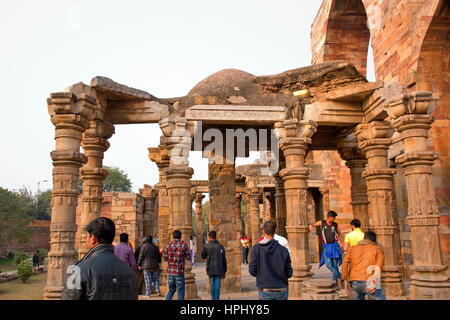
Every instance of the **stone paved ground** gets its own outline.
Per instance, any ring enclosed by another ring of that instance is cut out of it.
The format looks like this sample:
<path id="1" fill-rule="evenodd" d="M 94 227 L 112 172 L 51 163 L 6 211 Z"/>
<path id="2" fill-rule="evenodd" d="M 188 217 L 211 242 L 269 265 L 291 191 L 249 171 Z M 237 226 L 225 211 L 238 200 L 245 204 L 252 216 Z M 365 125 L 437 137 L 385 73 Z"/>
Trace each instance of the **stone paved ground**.
<path id="1" fill-rule="evenodd" d="M 221 300 L 257 300 L 257 296 L 256 279 L 248 274 L 248 265 L 241 265 L 242 275 L 242 287 L 243 289 L 241 293 L 221 293 Z M 194 274 L 195 272 L 198 294 L 201 300 L 210 300 L 210 292 L 206 292 L 207 284 L 206 282 L 208 278 L 205 269 L 205 262 L 197 262 L 193 268 Z M 331 279 L 332 277 L 331 273 L 324 265 L 319 270 L 317 262 L 316 264 L 312 264 L 312 271 L 314 274 L 313 278 L 320 279 Z M 149 300 L 161 300 L 165 298 L 153 296 Z M 351 293 L 349 298 L 354 299 L 355 297 L 353 293 Z"/>

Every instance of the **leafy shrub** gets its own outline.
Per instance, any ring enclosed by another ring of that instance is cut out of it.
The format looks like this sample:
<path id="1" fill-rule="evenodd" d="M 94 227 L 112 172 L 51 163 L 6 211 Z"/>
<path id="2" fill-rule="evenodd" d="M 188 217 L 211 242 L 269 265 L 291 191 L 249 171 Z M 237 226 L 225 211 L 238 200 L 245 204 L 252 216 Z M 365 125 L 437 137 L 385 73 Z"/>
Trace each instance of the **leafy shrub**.
<path id="1" fill-rule="evenodd" d="M 29 258 L 27 254 L 25 252 L 21 251 L 17 251 L 14 256 L 13 262 L 16 267 L 18 267 L 20 263 L 24 261 Z"/>
<path id="2" fill-rule="evenodd" d="M 21 262 L 20 262 L 17 268 L 18 272 L 18 277 L 24 282 L 32 275 L 33 271 L 32 265 L 30 261 L 29 260 L 25 260 Z"/>
<path id="3" fill-rule="evenodd" d="M 39 251 L 39 264 L 42 265 L 45 259 L 48 255 L 48 250 L 46 249 L 41 249 L 37 250 Z"/>

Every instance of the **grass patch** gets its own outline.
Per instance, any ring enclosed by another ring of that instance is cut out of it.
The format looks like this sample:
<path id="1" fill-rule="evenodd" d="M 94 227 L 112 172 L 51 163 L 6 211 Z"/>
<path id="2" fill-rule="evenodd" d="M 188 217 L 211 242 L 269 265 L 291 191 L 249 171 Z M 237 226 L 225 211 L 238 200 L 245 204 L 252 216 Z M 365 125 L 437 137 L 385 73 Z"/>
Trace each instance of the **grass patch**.
<path id="1" fill-rule="evenodd" d="M 16 270 L 16 268 L 13 262 L 13 258 L 0 258 L 0 269 L 2 273 Z"/>
<path id="2" fill-rule="evenodd" d="M 19 279 L 0 283 L 0 300 L 41 300 L 43 296 L 45 285 L 46 287 L 47 273 L 41 273 L 39 274 L 34 274 L 24 283 Z"/>

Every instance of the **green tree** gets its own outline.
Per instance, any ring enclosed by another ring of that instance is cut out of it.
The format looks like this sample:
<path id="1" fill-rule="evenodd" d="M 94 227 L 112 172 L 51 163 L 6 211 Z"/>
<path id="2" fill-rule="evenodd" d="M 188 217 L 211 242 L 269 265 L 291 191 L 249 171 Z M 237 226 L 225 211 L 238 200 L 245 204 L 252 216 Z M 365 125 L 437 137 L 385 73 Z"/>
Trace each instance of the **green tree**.
<path id="1" fill-rule="evenodd" d="M 205 201 L 202 206 L 202 210 L 203 228 L 203 235 L 206 236 L 209 231 L 209 219 L 210 205 L 209 200 L 207 201 Z"/>
<path id="2" fill-rule="evenodd" d="M 117 167 L 112 167 L 104 166 L 103 168 L 108 171 L 108 175 L 103 184 L 103 192 L 109 192 L 113 191 L 122 192 L 131 192 L 132 184 L 128 176 L 124 171 Z M 79 192 L 82 193 L 82 183 L 80 177 L 78 186 Z"/>
<path id="3" fill-rule="evenodd" d="M 36 219 L 39 220 L 50 220 L 51 214 L 51 208 L 52 190 L 48 190 L 41 193 L 39 193 L 38 197 L 37 214 Z"/>
<path id="4" fill-rule="evenodd" d="M 29 234 L 30 230 L 28 226 L 29 222 L 34 219 L 26 212 L 30 209 L 28 200 L 23 198 L 21 195 L 0 187 L 0 245 L 4 247 L 9 251 L 9 244 L 15 241 L 22 243 L 26 243 L 29 238 Z"/>

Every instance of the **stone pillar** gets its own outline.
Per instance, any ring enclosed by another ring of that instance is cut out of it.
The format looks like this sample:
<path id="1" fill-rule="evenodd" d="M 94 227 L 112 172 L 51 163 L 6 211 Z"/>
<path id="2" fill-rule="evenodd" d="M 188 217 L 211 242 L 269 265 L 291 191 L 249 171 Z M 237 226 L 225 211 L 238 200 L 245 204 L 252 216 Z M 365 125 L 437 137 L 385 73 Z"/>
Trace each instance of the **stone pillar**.
<path id="1" fill-rule="evenodd" d="M 248 236 L 250 240 L 251 238 L 251 224 L 249 206 L 250 206 L 250 202 L 247 191 L 243 195 L 243 199 L 246 205 L 246 210 L 244 220 L 245 225 L 245 229 L 244 231 L 246 236 Z"/>
<path id="2" fill-rule="evenodd" d="M 104 122 L 100 120 L 91 120 L 89 124 L 89 128 L 85 131 L 82 138 L 81 145 L 87 158 L 87 163 L 81 168 L 82 192 L 82 199 L 83 207 L 81 215 L 81 223 L 78 227 L 77 233 L 79 241 L 78 255 L 80 260 L 88 251 L 86 240 L 87 233 L 85 231 L 85 227 L 93 220 L 100 217 L 103 197 L 103 182 L 109 173 L 103 167 L 103 161 L 104 153 L 109 147 L 108 139 L 114 134 L 114 126 L 109 122 Z"/>
<path id="3" fill-rule="evenodd" d="M 96 108 L 96 100 L 84 94 L 75 95 L 68 92 L 52 93 L 48 101 L 48 111 L 55 126 L 55 150 L 50 153 L 53 163 L 53 176 L 52 209 L 50 229 L 50 247 L 47 280 L 47 284 L 44 294 L 45 299 L 59 299 L 63 290 L 67 276 L 66 271 L 67 267 L 75 262 L 77 257 L 74 249 L 75 235 L 77 227 L 75 222 L 78 193 L 78 180 L 80 167 L 87 162 L 86 156 L 80 152 L 80 146 L 83 133 L 89 125 L 88 119 Z"/>
<path id="4" fill-rule="evenodd" d="M 238 232 L 239 236 L 242 234 L 242 223 L 241 218 L 242 214 L 241 209 L 242 196 L 240 193 L 236 193 L 235 196 L 235 230 Z"/>
<path id="5" fill-rule="evenodd" d="M 206 197 L 201 193 L 197 193 L 195 196 L 195 201 L 196 207 L 195 205 L 196 219 L 196 253 L 195 251 L 196 260 L 201 260 L 201 253 L 203 245 L 203 227 L 202 206 L 202 200 Z"/>
<path id="6" fill-rule="evenodd" d="M 241 254 L 239 238 L 239 234 L 236 229 L 236 211 L 231 209 L 236 206 L 236 194 L 235 171 L 234 164 L 225 164 L 213 163 L 208 165 L 209 175 L 210 215 L 210 230 L 217 231 L 217 240 L 225 247 L 228 269 L 225 280 L 222 281 L 221 292 L 241 292 L 242 288 L 241 279 Z"/>
<path id="7" fill-rule="evenodd" d="M 249 237 L 251 240 L 252 246 L 257 243 L 260 237 L 261 233 L 260 226 L 259 209 L 260 193 L 256 190 L 252 190 L 247 194 L 248 196 L 249 202 L 247 206 L 247 210 L 249 215 L 250 227 L 250 233 Z"/>
<path id="8" fill-rule="evenodd" d="M 351 181 L 351 202 L 353 210 L 353 217 L 361 221 L 361 229 L 366 232 L 369 228 L 369 205 L 367 191 L 366 181 L 362 176 L 367 164 L 367 160 L 358 147 L 358 142 L 354 133 L 337 139 L 338 151 L 342 159 L 346 161 L 346 166 L 350 169 Z"/>
<path id="9" fill-rule="evenodd" d="M 189 248 L 190 245 L 190 238 L 192 231 L 192 213 L 191 178 L 193 174 L 193 169 L 188 166 L 188 156 L 192 139 L 186 129 L 186 118 L 178 118 L 173 121 L 169 118 L 168 125 L 173 127 L 169 134 L 165 139 L 170 157 L 170 162 L 169 167 L 164 170 L 167 175 L 167 185 L 171 231 L 178 230 L 182 231 L 182 239 Z M 185 299 L 198 299 L 198 295 L 195 280 L 195 276 L 189 261 L 186 261 L 185 268 Z M 166 136 L 167 132 L 164 128 L 164 121 L 160 122 L 161 127 Z"/>
<path id="10" fill-rule="evenodd" d="M 310 279 L 312 280 L 305 281 L 302 290 L 302 295 L 303 299 L 308 300 L 341 300 L 338 293 L 338 289 L 335 281 L 326 279 Z"/>
<path id="11" fill-rule="evenodd" d="M 363 173 L 363 176 L 366 180 L 369 203 L 370 228 L 377 233 L 377 242 L 383 248 L 385 259 L 383 269 L 381 275 L 381 284 L 387 296 L 393 297 L 397 297 L 405 295 L 404 286 L 402 280 L 401 267 L 398 262 L 395 238 L 394 233 L 395 229 L 394 225 L 392 204 L 393 200 L 393 176 L 396 170 L 388 168 L 387 157 L 388 149 L 391 143 L 391 137 L 393 130 L 388 122 L 384 121 L 374 121 L 368 124 L 362 124 L 358 125 L 355 132 L 358 139 L 359 146 L 365 154 L 368 161 L 366 169 Z"/>
<path id="12" fill-rule="evenodd" d="M 157 197 L 158 195 L 156 190 L 149 185 L 144 185 L 144 188 L 138 189 L 144 201 L 143 224 L 142 232 L 143 230 L 143 236 L 151 235 L 151 236 L 155 237 L 158 229 L 158 218 L 156 213 L 155 215 L 155 205 L 157 201 Z M 136 240 L 141 240 L 140 238 Z"/>
<path id="13" fill-rule="evenodd" d="M 157 203 L 158 203 L 157 215 L 158 223 L 158 240 L 160 245 L 160 249 L 165 249 L 171 239 L 170 236 L 171 231 L 169 227 L 170 223 L 169 212 L 169 203 L 167 189 L 167 176 L 164 170 L 169 167 L 169 155 L 165 145 L 161 144 L 156 148 L 148 148 L 149 152 L 149 159 L 157 165 L 159 173 L 159 182 L 155 185 L 158 195 Z M 167 263 L 162 258 L 160 280 L 160 289 L 162 294 L 166 294 L 168 289 Z"/>
<path id="14" fill-rule="evenodd" d="M 287 134 L 280 141 L 280 146 L 286 160 L 286 167 L 279 172 L 284 181 L 284 186 L 286 201 L 286 210 L 287 214 L 286 223 L 286 229 L 292 254 L 291 256 L 293 272 L 293 276 L 289 281 L 289 293 L 291 299 L 300 299 L 302 296 L 302 282 L 308 279 L 313 275 L 309 261 L 307 205 L 307 179 L 312 169 L 305 167 L 305 160 L 306 150 L 311 141 L 311 136 L 316 132 L 316 124 L 311 121 L 306 121 L 288 120 L 283 123 Z"/>
<path id="15" fill-rule="evenodd" d="M 276 221 L 278 228 L 278 234 L 284 237 L 287 237 L 286 230 L 286 201 L 285 197 L 284 186 L 282 178 L 278 174 L 276 175 L 275 194 L 276 219 Z"/>
<path id="16" fill-rule="evenodd" d="M 388 113 L 393 119 L 393 125 L 399 133 L 404 146 L 404 153 L 396 158 L 396 163 L 404 169 L 408 199 L 408 222 L 411 228 L 411 244 L 414 263 L 413 268 L 414 273 L 411 277 L 410 299 L 418 299 L 447 300 L 450 295 L 450 286 L 449 279 L 446 273 L 447 266 L 443 264 L 440 245 L 439 230 L 440 218 L 436 204 L 435 189 L 432 174 L 432 165 L 438 157 L 438 153 L 428 149 L 427 143 L 428 133 L 434 120 L 431 115 L 437 100 L 428 92 L 415 92 L 410 95 L 400 97 L 389 102 Z"/>

